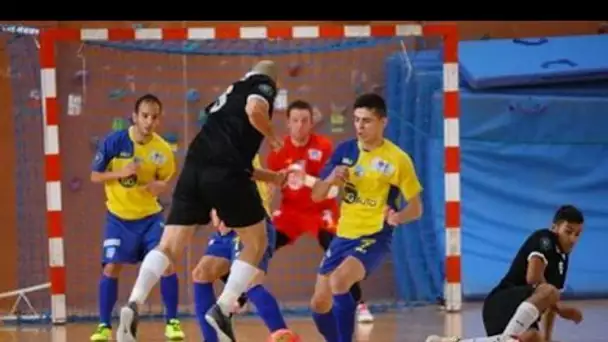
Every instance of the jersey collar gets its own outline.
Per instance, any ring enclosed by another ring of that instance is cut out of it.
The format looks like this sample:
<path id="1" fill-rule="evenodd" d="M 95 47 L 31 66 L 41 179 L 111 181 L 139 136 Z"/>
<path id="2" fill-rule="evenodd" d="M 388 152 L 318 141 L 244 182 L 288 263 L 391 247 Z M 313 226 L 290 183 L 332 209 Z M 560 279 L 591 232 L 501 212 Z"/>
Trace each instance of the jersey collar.
<path id="1" fill-rule="evenodd" d="M 382 143 L 383 144 L 381 144 L 372 150 L 367 150 L 363 148 L 363 144 L 358 140 L 357 139 L 357 143 L 359 150 L 366 152 L 373 152 L 378 150 L 384 147 L 386 143 L 386 139 L 384 138 L 383 137 Z"/>
<path id="2" fill-rule="evenodd" d="M 128 131 L 128 135 L 132 142 L 139 145 L 145 145 L 152 141 L 157 133 L 153 132 L 151 137 L 146 141 L 142 142 L 138 142 L 135 138 L 133 131 L 134 127 L 132 126 L 131 126 L 126 130 Z"/>
<path id="3" fill-rule="evenodd" d="M 305 148 L 310 146 L 314 137 L 312 133 L 311 133 L 308 138 L 307 142 L 305 144 L 301 145 L 295 145 L 293 141 L 289 135 L 287 135 L 286 139 L 292 147 L 297 148 Z"/>

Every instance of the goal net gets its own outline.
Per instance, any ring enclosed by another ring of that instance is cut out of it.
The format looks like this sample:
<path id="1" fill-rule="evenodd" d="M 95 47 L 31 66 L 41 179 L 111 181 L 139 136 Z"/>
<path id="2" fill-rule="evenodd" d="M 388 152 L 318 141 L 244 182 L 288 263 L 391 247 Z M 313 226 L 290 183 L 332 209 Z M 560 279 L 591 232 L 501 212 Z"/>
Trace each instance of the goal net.
<path id="1" fill-rule="evenodd" d="M 392 254 L 363 285 L 364 298 L 374 310 L 381 311 L 405 305 L 433 304 L 444 299 L 449 310 L 460 309 L 459 176 L 456 43 L 455 27 L 448 25 L 388 25 L 384 26 L 325 26 L 272 28 L 118 29 L 49 30 L 29 35 L 12 35 L 6 49 L 11 59 L 7 75 L 11 83 L 16 156 L 15 184 L 17 188 L 18 282 L 20 289 L 41 285 L 33 291 L 18 291 L 7 294 L 16 298 L 26 297 L 32 308 L 22 302 L 4 314 L 9 317 L 34 310 L 38 317 L 52 317 L 53 322 L 98 316 L 98 283 L 100 275 L 105 206 L 102 186 L 89 182 L 90 166 L 98 142 L 111 131 L 127 128 L 136 97 L 149 92 L 159 96 L 165 106 L 161 133 L 173 146 L 180 166 L 187 146 L 205 119 L 204 107 L 261 58 L 276 60 L 281 69 L 274 124 L 284 134 L 284 108 L 295 99 L 309 100 L 315 107 L 318 132 L 337 142 L 354 137 L 351 115 L 353 101 L 358 94 L 374 91 L 385 96 L 390 110 L 386 136 L 411 154 L 424 187 L 425 218 L 396 230 Z M 313 239 L 305 238 L 294 246 L 278 253 L 272 262 L 267 284 L 288 313 L 306 313 L 322 252 Z M 191 270 L 204 252 L 210 229 L 201 229 L 177 269 L 180 280 L 180 313 L 192 314 Z M 416 57 L 425 46 L 432 46 L 436 54 L 437 90 L 444 95 L 439 103 L 432 104 L 431 96 L 416 94 Z M 119 284 L 119 306 L 126 301 L 136 275 L 137 266 L 123 268 Z M 142 314 L 161 315 L 163 311 L 159 291 L 155 289 Z M 445 121 L 445 133 L 431 138 L 426 132 L 432 120 Z M 440 118 L 420 117 L 434 105 L 442 106 Z M 428 148 L 441 145 L 441 154 L 428 153 Z M 162 204 L 170 207 L 170 193 L 161 197 Z M 444 170 L 445 176 L 436 177 L 436 169 Z"/>

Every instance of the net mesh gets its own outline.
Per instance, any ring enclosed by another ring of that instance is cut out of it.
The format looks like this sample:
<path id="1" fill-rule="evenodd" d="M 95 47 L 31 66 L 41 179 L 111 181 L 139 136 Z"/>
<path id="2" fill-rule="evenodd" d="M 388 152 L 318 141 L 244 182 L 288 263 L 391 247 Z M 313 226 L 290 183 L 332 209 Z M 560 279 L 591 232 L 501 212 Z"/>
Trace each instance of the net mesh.
<path id="1" fill-rule="evenodd" d="M 62 173 L 68 315 L 72 317 L 93 317 L 97 315 L 97 295 L 105 205 L 102 187 L 87 181 L 97 141 L 112 130 L 126 127 L 136 98 L 148 92 L 158 95 L 164 103 L 165 111 L 161 132 L 174 145 L 180 165 L 187 145 L 196 132 L 203 117 L 200 110 L 234 81 L 239 78 L 261 57 L 270 57 L 279 63 L 282 73 L 278 88 L 287 90 L 287 100 L 304 99 L 314 104 L 321 119 L 316 131 L 338 141 L 353 137 L 349 109 L 355 97 L 362 92 L 375 91 L 390 97 L 399 96 L 397 89 L 386 89 L 387 84 L 392 87 L 409 76 L 405 51 L 414 49 L 418 42 L 412 38 L 386 39 L 292 40 L 259 41 L 249 40 L 194 42 L 129 42 L 88 44 L 59 42 L 56 47 L 58 100 L 60 108 L 60 142 L 63 167 Z M 42 117 L 39 102 L 39 64 L 35 40 L 30 37 L 17 37 L 9 45 L 17 156 L 17 197 L 19 212 L 19 286 L 26 287 L 48 281 L 48 247 L 45 218 L 44 168 L 41 134 Z M 364 299 L 380 308 L 402 301 L 410 304 L 431 302 L 441 295 L 441 256 L 435 232 L 431 228 L 416 230 L 411 238 L 403 239 L 397 236 L 392 255 L 363 285 Z M 306 237 L 294 246 L 278 253 L 273 260 L 267 285 L 286 309 L 298 312 L 307 310 L 322 252 L 313 239 Z M 190 271 L 204 251 L 210 230 L 201 229 L 179 267 L 181 312 L 192 313 L 192 303 Z M 415 130 L 409 129 L 403 112 L 407 106 L 393 103 L 387 135 L 410 152 L 408 138 Z M 119 304 L 126 300 L 135 277 L 137 267 L 124 267 L 120 279 Z M 38 293 L 30 296 L 36 307 L 49 312 L 50 302 L 48 293 Z M 162 314 L 159 291 L 154 290 L 146 313 Z M 284 128 L 280 112 L 274 119 L 278 128 Z M 82 97 L 82 111 L 78 113 L 76 102 L 77 95 Z M 388 67 L 396 58 L 399 62 L 397 69 Z M 169 205 L 171 195 L 165 195 L 161 201 Z"/>

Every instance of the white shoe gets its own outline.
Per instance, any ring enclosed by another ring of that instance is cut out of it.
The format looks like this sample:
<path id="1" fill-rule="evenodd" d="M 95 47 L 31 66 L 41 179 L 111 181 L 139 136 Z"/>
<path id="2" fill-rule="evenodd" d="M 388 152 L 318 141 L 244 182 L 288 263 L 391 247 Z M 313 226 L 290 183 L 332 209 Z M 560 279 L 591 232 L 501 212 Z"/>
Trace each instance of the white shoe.
<path id="1" fill-rule="evenodd" d="M 120 314 L 120 321 L 119 326 L 116 333 L 117 342 L 136 342 L 136 338 L 138 321 L 138 311 L 136 303 L 130 303 L 121 309 Z"/>
<path id="2" fill-rule="evenodd" d="M 357 307 L 357 319 L 358 323 L 371 323 L 375 320 L 365 303 L 359 303 Z"/>
<path id="3" fill-rule="evenodd" d="M 426 342 L 459 342 L 461 339 L 457 337 L 445 337 L 434 335 L 432 335 L 427 337 Z"/>

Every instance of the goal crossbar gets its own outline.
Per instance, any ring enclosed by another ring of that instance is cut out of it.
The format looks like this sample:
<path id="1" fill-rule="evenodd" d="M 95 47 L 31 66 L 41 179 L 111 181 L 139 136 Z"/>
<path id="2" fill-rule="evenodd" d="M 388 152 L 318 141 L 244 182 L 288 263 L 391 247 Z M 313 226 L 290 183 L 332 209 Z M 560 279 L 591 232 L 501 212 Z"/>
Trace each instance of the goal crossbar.
<path id="1" fill-rule="evenodd" d="M 39 55 L 41 68 L 40 72 L 43 116 L 43 126 L 47 221 L 47 230 L 49 241 L 49 259 L 51 291 L 51 315 L 53 324 L 61 324 L 67 321 L 65 260 L 62 209 L 61 174 L 62 162 L 59 143 L 60 113 L 57 97 L 56 52 L 55 47 L 57 42 L 87 42 L 141 40 L 154 41 L 173 40 L 264 39 L 331 39 L 424 36 L 437 36 L 443 38 L 444 144 L 446 256 L 444 297 L 447 311 L 460 311 L 462 299 L 461 287 L 460 202 L 459 92 L 458 63 L 458 36 L 456 23 L 443 23 L 438 24 L 408 24 L 344 25 L 333 24 L 321 25 L 265 26 L 220 25 L 213 27 L 167 28 L 84 28 L 80 29 L 62 28 L 41 29 L 39 33 Z"/>

